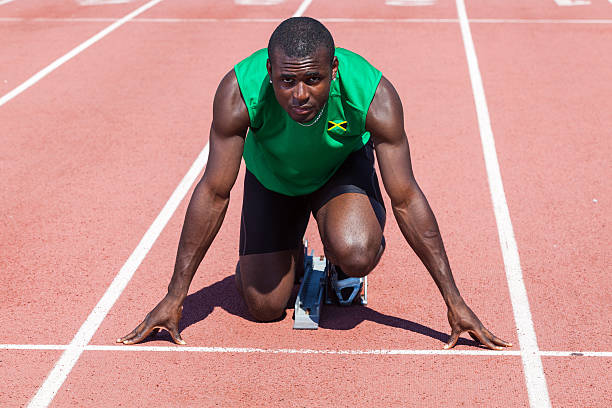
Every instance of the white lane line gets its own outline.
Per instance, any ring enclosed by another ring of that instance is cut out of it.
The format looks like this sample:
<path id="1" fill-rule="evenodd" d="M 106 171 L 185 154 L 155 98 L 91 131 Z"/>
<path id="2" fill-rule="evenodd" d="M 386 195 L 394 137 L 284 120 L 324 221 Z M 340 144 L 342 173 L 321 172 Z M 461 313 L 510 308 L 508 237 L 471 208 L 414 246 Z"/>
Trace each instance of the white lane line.
<path id="1" fill-rule="evenodd" d="M 498 351 L 481 349 L 461 350 L 448 350 L 384 349 L 357 350 L 329 349 L 270 349 L 246 347 L 216 347 L 194 346 L 156 346 L 134 345 L 129 346 L 121 345 L 88 345 L 84 347 L 84 351 L 152 352 L 185 352 L 218 353 L 253 353 L 276 354 L 327 354 L 350 355 L 435 355 L 488 356 L 521 356 L 521 351 L 509 350 Z M 540 356 L 553 357 L 597 357 L 612 358 L 612 352 L 599 351 L 539 351 Z M 29 344 L 0 344 L 0 350 L 67 350 L 71 345 Z"/>
<path id="2" fill-rule="evenodd" d="M 612 357 L 612 352 L 604 352 L 582 351 L 540 351 L 540 356 L 555 357 Z"/>
<path id="3" fill-rule="evenodd" d="M 234 3 L 238 5 L 253 6 L 266 6 L 277 5 L 284 2 L 286 0 L 234 0 Z"/>
<path id="4" fill-rule="evenodd" d="M 194 18 L 135 18 L 129 21 L 131 23 L 277 23 L 282 21 L 282 18 Z M 601 24 L 612 24 L 612 19 L 477 19 L 468 19 L 469 23 L 486 24 Z M 319 21 L 326 23 L 437 23 L 458 23 L 460 19 L 450 18 L 402 18 L 398 19 L 380 18 L 340 18 L 331 17 L 327 18 L 319 18 Z M 0 17 L 0 22 L 72 22 L 76 23 L 97 22 L 114 22 L 119 20 L 115 18 L 46 18 L 42 17 L 29 19 L 20 17 Z"/>
<path id="5" fill-rule="evenodd" d="M 320 18 L 319 20 L 323 22 L 342 23 L 457 23 L 459 19 L 450 19 L 428 18 L 405 18 L 399 19 L 377 18 L 337 18 L 331 17 L 329 18 Z"/>
<path id="6" fill-rule="evenodd" d="M 130 2 L 134 0 L 77 0 L 77 3 L 81 6 L 97 6 L 111 4 L 124 4 Z"/>
<path id="7" fill-rule="evenodd" d="M 282 18 L 135 18 L 129 22 L 148 23 L 216 23 L 220 22 L 225 23 L 230 23 L 234 22 L 239 23 L 256 23 L 279 22 L 283 20 Z M 12 21 L 22 21 L 45 22 L 112 22 L 118 20 L 113 18 L 47 18 L 41 17 L 39 18 L 28 19 L 22 18 L 8 18 Z"/>
<path id="8" fill-rule="evenodd" d="M 35 84 L 50 73 L 98 41 L 130 20 L 159 3 L 163 0 L 152 0 L 120 19 L 79 45 L 38 72 L 14 89 L 0 98 L 0 107 Z"/>
<path id="9" fill-rule="evenodd" d="M 38 344 L 0 344 L 0 350 L 64 350 L 68 348 L 68 345 L 60 345 Z"/>
<path id="10" fill-rule="evenodd" d="M 551 403 L 549 398 L 546 380 L 540 356 L 530 311 L 527 294 L 523 279 L 519 255 L 504 191 L 484 89 L 479 69 L 478 62 L 463 0 L 456 0 L 457 7 L 463 41 L 466 54 L 476 109 L 487 174 L 498 231 L 514 315 L 521 350 L 521 354 L 529 399 L 531 407 L 550 407 Z"/>
<path id="11" fill-rule="evenodd" d="M 29 407 L 46 407 L 52 400 L 83 352 L 86 346 L 122 292 L 168 222 L 204 167 L 208 159 L 209 143 L 207 143 L 194 162 L 189 170 L 178 185 L 161 211 L 144 235 L 140 242 L 122 267 L 104 294 L 65 350 L 36 394 L 30 402 Z"/>
<path id="12" fill-rule="evenodd" d="M 499 23 L 520 24 L 612 24 L 612 19 L 471 19 L 469 23 L 491 23 L 495 24 Z"/>
<path id="13" fill-rule="evenodd" d="M 385 4 L 389 6 L 410 6 L 414 7 L 425 6 L 430 6 L 435 5 L 436 1 L 437 0 L 385 0 Z"/>
<path id="14" fill-rule="evenodd" d="M 570 6 L 577 6 L 590 5 L 592 1 L 586 0 L 554 0 L 557 5 L 565 7 Z"/>
<path id="15" fill-rule="evenodd" d="M 312 2 L 312 0 L 304 0 L 296 11 L 293 15 L 292 17 L 299 17 L 303 15 L 306 10 L 310 5 Z"/>

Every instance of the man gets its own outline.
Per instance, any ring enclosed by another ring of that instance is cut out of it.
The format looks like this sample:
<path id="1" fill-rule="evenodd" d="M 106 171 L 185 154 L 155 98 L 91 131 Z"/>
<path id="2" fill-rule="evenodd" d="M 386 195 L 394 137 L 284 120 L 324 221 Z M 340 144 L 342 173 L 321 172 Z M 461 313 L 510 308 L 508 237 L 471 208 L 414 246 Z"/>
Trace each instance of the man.
<path id="1" fill-rule="evenodd" d="M 311 18 L 300 17 L 284 20 L 271 35 L 267 49 L 260 50 L 238 64 L 221 81 L 214 99 L 208 165 L 191 198 L 180 239 L 174 272 L 165 297 L 131 333 L 117 340 L 125 344 L 139 343 L 154 330 L 166 329 L 177 344 L 184 344 L 178 329 L 183 303 L 196 270 L 219 229 L 228 205 L 230 191 L 236 180 L 243 155 L 246 165 L 240 239 L 240 254 L 235 283 L 252 316 L 259 321 L 271 321 L 282 317 L 293 287 L 296 273 L 302 272 L 302 239 L 311 211 L 316 220 L 326 256 L 341 277 L 363 277 L 373 269 L 384 251 L 385 210 L 373 164 L 376 153 L 384 186 L 391 200 L 394 215 L 405 238 L 424 264 L 437 285 L 448 308 L 448 319 L 453 333 L 444 348 L 452 348 L 465 330 L 488 348 L 501 349 L 512 345 L 490 333 L 466 304 L 455 285 L 435 218 L 412 173 L 408 142 L 404 129 L 402 103 L 392 84 L 364 59 L 349 51 L 335 47 L 331 34 L 322 24 Z"/>

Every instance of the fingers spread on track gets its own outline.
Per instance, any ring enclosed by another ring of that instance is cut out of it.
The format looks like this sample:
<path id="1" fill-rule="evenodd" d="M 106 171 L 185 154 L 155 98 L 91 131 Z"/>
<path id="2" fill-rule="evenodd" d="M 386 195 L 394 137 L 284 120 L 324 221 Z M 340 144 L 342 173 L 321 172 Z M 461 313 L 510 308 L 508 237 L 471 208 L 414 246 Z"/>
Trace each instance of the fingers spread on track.
<path id="1" fill-rule="evenodd" d="M 456 344 L 458 340 L 461 333 L 460 331 L 454 331 L 453 329 L 453 333 L 452 331 L 449 341 L 445 344 L 444 349 L 448 349 L 453 348 Z"/>
<path id="2" fill-rule="evenodd" d="M 471 330 L 468 332 L 473 338 L 476 337 L 478 341 L 486 347 L 490 349 L 497 350 L 501 350 L 504 348 L 494 344 L 486 335 L 484 330 L 474 331 Z"/>

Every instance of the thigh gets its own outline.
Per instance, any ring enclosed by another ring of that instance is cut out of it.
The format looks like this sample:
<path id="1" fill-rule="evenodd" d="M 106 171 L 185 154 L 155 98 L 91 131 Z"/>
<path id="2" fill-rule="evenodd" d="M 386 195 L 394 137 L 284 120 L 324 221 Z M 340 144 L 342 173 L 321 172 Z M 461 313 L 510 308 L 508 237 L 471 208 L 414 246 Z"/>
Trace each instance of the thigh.
<path id="1" fill-rule="evenodd" d="M 312 206 L 326 254 L 332 263 L 343 264 L 348 268 L 355 269 L 360 276 L 376 264 L 384 246 L 383 232 L 386 218 L 386 214 L 375 169 L 372 145 L 369 143 L 361 149 L 352 153 L 325 186 L 313 194 Z M 354 260 L 355 264 L 351 265 L 349 259 Z"/>
<path id="2" fill-rule="evenodd" d="M 236 272 L 236 281 L 238 289 L 243 297 L 252 316 L 259 321 L 270 321 L 282 316 L 292 292 L 296 271 L 302 267 L 303 255 L 302 239 L 310 216 L 309 201 L 304 197 L 291 197 L 276 193 L 267 189 L 248 170 L 245 177 L 240 236 L 240 257 Z"/>
<path id="3" fill-rule="evenodd" d="M 352 201 L 356 199 L 357 205 L 347 207 L 362 212 L 368 217 L 373 214 L 381 229 L 384 230 L 386 219 L 386 212 L 374 164 L 374 155 L 372 142 L 370 141 L 360 149 L 350 154 L 344 162 L 326 184 L 311 195 L 310 200 L 312 211 L 317 220 L 331 208 L 339 206 L 339 204 L 329 204 L 337 197 L 349 193 L 357 194 L 364 197 L 354 196 L 339 200 L 334 200 L 338 203 L 347 200 Z M 371 210 L 366 207 L 368 202 Z"/>
<path id="4" fill-rule="evenodd" d="M 291 250 L 301 248 L 302 240 L 310 215 L 309 203 L 307 197 L 293 197 L 280 194 L 267 189 L 260 183 L 252 173 L 247 170 L 245 175 L 243 201 L 241 219 L 239 252 L 241 256 L 245 255 L 267 253 Z"/>

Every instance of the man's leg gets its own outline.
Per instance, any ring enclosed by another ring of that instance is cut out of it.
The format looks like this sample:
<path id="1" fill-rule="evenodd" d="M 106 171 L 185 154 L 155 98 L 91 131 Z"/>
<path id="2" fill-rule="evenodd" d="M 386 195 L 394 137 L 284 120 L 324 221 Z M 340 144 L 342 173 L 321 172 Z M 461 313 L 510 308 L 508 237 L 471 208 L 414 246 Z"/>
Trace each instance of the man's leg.
<path id="1" fill-rule="evenodd" d="M 267 190 L 248 170 L 245 178 L 240 237 L 240 253 L 239 262 L 236 268 L 236 282 L 238 290 L 244 300 L 251 315 L 258 321 L 273 321 L 283 316 L 294 285 L 295 276 L 303 267 L 303 255 L 302 238 L 307 225 L 310 213 L 307 200 L 303 197 L 289 197 Z"/>
<path id="2" fill-rule="evenodd" d="M 298 263 L 304 257 L 299 255 L 300 249 L 268 253 L 245 255 L 241 256 L 236 269 L 236 284 L 252 316 L 258 321 L 272 321 L 282 317 L 294 286 L 294 278 L 298 269 L 304 267 Z"/>
<path id="3" fill-rule="evenodd" d="M 371 141 L 361 149 L 352 153 L 327 183 L 318 191 L 313 193 L 312 200 L 313 211 L 324 247 L 326 257 L 345 274 L 352 277 L 362 277 L 368 274 L 377 264 L 385 248 L 383 233 L 386 218 L 386 214 L 374 166 L 373 146 Z"/>
<path id="4" fill-rule="evenodd" d="M 317 212 L 316 217 L 319 231 L 324 247 L 325 254 L 331 263 L 340 267 L 345 274 L 352 277 L 362 277 L 367 275 L 377 264 L 384 250 L 383 231 L 367 196 L 359 193 L 345 193 L 335 197 L 328 202 Z"/>

